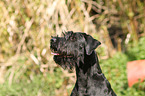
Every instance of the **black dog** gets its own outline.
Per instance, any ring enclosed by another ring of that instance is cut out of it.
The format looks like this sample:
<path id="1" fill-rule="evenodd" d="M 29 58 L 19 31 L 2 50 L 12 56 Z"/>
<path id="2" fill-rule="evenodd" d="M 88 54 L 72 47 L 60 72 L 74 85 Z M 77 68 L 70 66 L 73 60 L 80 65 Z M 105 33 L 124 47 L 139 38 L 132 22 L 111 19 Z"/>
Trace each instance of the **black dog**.
<path id="1" fill-rule="evenodd" d="M 84 33 L 76 32 L 78 33 L 74 33 L 71 31 L 69 31 L 64 34 L 64 37 L 52 37 L 51 41 L 51 45 L 50 48 L 54 55 L 54 61 L 62 67 L 64 68 L 71 69 L 75 66 L 77 79 L 75 86 L 71 94 L 71 96 L 116 96 L 116 95 L 112 89 L 110 84 L 103 74 L 99 65 L 98 59 L 97 55 L 94 50 L 101 44 L 100 42 L 92 38 L 91 36 Z"/>

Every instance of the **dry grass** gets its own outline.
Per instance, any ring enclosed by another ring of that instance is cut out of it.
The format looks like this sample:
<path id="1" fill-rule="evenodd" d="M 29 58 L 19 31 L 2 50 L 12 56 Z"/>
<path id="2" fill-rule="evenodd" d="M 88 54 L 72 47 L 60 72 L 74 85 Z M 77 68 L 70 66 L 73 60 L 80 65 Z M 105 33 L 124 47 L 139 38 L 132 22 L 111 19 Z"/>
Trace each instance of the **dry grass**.
<path id="1" fill-rule="evenodd" d="M 95 0 L 97 1 L 87 0 L 1 0 L 0 3 L 0 83 L 4 83 L 5 80 L 8 80 L 10 85 L 14 81 L 21 77 L 25 74 L 32 79 L 35 74 L 39 74 L 41 73 L 45 76 L 49 73 L 53 73 L 55 68 L 57 68 L 52 58 L 52 55 L 50 55 L 49 43 L 51 36 L 56 34 L 60 36 L 62 31 L 65 30 L 80 31 L 92 34 L 95 38 L 99 38 L 105 44 L 102 44 L 102 48 L 100 52 L 105 57 L 109 55 L 109 52 L 113 50 L 115 52 L 109 37 L 107 28 L 109 28 L 114 25 L 121 27 L 123 30 L 123 34 L 130 34 L 132 38 L 125 38 L 131 41 L 138 41 L 139 36 L 144 36 L 145 30 L 145 10 L 144 3 L 139 0 L 135 0 L 131 2 L 128 0 L 117 0 L 104 1 Z M 69 73 L 68 71 L 64 71 L 64 77 L 70 77 L 69 81 L 72 85 L 74 82 L 74 74 Z M 97 12 L 94 14 L 93 12 Z M 120 40 L 120 38 L 117 39 Z"/>
<path id="2" fill-rule="evenodd" d="M 32 80 L 36 74 L 43 74 L 45 78 L 45 76 L 50 73 L 50 74 L 54 72 L 54 71 L 57 67 L 52 58 L 52 55 L 50 55 L 49 42 L 52 34 L 53 35 L 60 35 L 63 30 L 83 31 L 87 33 L 92 32 L 92 33 L 96 33 L 95 25 L 92 23 L 92 19 L 89 14 L 88 12 L 89 10 L 85 8 L 85 6 L 84 2 L 78 0 L 78 1 L 73 0 L 75 1 L 68 0 L 68 2 L 67 2 L 63 0 L 16 0 L 10 1 L 12 0 L 7 0 L 5 1 L 0 1 L 0 14 L 1 12 L 0 19 L 0 73 L 0 83 L 3 83 L 8 80 L 8 83 L 11 84 L 16 81 L 16 82 L 20 82 L 25 76 L 26 75 Z M 69 90 L 74 82 L 74 78 L 75 74 L 69 73 L 68 71 L 64 71 L 64 74 L 61 76 L 65 78 L 68 77 L 69 79 L 69 85 L 66 85 Z M 65 92 L 61 92 L 56 90 L 57 91 L 55 92 L 60 94 Z"/>

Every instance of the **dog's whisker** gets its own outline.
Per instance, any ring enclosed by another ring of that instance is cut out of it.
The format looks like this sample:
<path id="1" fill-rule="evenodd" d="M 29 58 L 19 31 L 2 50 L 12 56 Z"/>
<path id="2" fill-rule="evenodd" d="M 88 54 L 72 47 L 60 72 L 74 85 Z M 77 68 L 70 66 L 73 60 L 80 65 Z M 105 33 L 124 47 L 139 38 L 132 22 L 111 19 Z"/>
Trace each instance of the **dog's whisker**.
<path id="1" fill-rule="evenodd" d="M 109 82 L 103 74 L 99 64 L 97 55 L 95 51 L 93 50 L 96 49 L 101 43 L 97 40 L 96 40 L 91 36 L 84 33 L 79 33 L 81 32 L 74 33 L 73 31 L 69 31 L 67 32 L 63 32 L 61 33 L 65 36 L 63 37 L 58 37 L 58 34 L 57 37 L 52 37 L 51 42 L 51 48 L 50 48 L 54 57 L 54 61 L 62 67 L 62 68 L 72 70 L 75 66 L 76 72 L 77 80 L 74 88 L 71 94 L 71 96 L 117 96 L 111 87 Z"/>

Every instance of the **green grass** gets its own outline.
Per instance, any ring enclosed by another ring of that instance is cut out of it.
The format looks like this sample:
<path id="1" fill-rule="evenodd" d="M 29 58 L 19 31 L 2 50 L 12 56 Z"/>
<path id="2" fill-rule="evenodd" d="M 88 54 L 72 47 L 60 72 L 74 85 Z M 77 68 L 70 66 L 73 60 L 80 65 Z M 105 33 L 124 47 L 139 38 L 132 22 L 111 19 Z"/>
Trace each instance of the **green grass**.
<path id="1" fill-rule="evenodd" d="M 99 56 L 101 55 L 106 56 L 106 49 L 110 44 L 105 43 L 109 40 L 104 38 L 111 38 L 106 35 L 107 30 L 103 30 L 112 26 L 121 27 L 123 33 L 127 38 L 127 34 L 131 35 L 128 42 L 138 42 L 138 38 L 142 39 L 140 39 L 138 44 L 132 44 L 130 43 L 125 47 L 129 49 L 124 53 L 118 53 L 111 58 L 104 60 L 100 60 L 100 64 L 105 75 L 110 82 L 113 88 L 118 95 L 119 96 L 144 96 L 145 84 L 143 83 L 136 84 L 133 88 L 129 88 L 127 82 L 126 63 L 129 61 L 136 60 L 145 59 L 145 43 L 145 38 L 142 38 L 143 36 L 145 26 L 145 22 L 144 14 L 145 4 L 143 0 L 110 0 L 109 2 L 106 0 L 89 0 L 91 1 L 83 0 L 29 0 L 29 2 L 26 0 L 8 0 L 1 0 L 0 3 L 0 96 L 56 96 L 56 90 L 62 89 L 61 93 L 64 93 L 62 86 L 64 81 L 68 81 L 64 79 L 67 78 L 69 82 L 67 86 L 68 94 L 73 86 L 72 85 L 75 81 L 74 77 L 70 76 L 66 76 L 58 67 L 54 66 L 53 67 L 54 63 L 50 54 L 50 40 L 51 36 L 60 35 L 63 29 L 64 30 L 80 31 L 88 33 L 104 43 L 102 47 L 97 49 Z M 117 41 L 118 37 L 119 36 L 115 35 Z M 63 95 L 59 94 L 59 96 L 65 96 Z"/>
<path id="2" fill-rule="evenodd" d="M 145 92 L 145 82 L 137 84 L 130 88 L 128 86 L 127 78 L 127 74 L 126 65 L 129 60 L 129 59 L 126 54 L 121 53 L 117 53 L 114 57 L 104 61 L 102 59 L 101 62 L 101 66 L 104 73 L 107 78 L 110 82 L 112 86 L 112 87 L 118 96 L 144 96 Z"/>
<path id="3" fill-rule="evenodd" d="M 108 59 L 109 60 L 101 60 L 100 64 L 102 68 L 105 75 L 110 82 L 112 86 L 113 90 L 114 89 L 118 96 L 144 96 L 145 92 L 145 81 L 141 83 L 136 84 L 132 87 L 130 88 L 128 87 L 127 76 L 127 72 L 126 65 L 127 67 L 127 62 L 135 60 L 138 60 L 145 59 L 145 53 L 144 49 L 145 47 L 144 43 L 145 41 L 145 37 L 139 40 L 139 43 L 134 46 L 132 46 L 128 47 L 128 50 L 124 53 L 118 53 L 114 56 L 113 57 Z M 135 44 L 131 44 L 129 45 L 133 45 Z"/>
<path id="4" fill-rule="evenodd" d="M 46 77 L 45 75 L 44 77 L 43 74 L 41 72 L 38 74 L 31 72 L 33 70 L 25 70 L 24 73 L 19 75 L 18 78 L 13 79 L 11 85 L 8 77 L 5 82 L 6 83 L 0 84 L 0 96 L 55 96 L 55 90 L 58 89 L 63 88 L 60 86 L 62 86 L 65 79 L 64 78 L 63 73 L 61 69 L 56 67 L 53 72 L 54 73 L 47 73 Z M 109 81 L 111 83 L 112 87 L 118 96 L 144 96 L 145 92 L 145 82 L 139 83 L 130 88 L 128 86 L 127 78 L 127 74 L 126 65 L 128 61 L 132 60 L 145 59 L 144 54 L 144 46 L 145 38 L 141 38 L 138 45 L 129 48 L 127 52 L 123 53 L 118 53 L 111 58 L 110 58 L 106 60 L 100 60 L 100 64 L 103 72 Z M 18 57 L 21 59 L 17 60 L 22 64 L 25 62 L 22 60 L 28 60 L 25 58 Z M 18 70 L 14 70 L 18 73 Z M 69 89 L 69 91 L 68 94 L 70 91 Z M 132 57 L 131 55 L 132 53 Z"/>
<path id="5" fill-rule="evenodd" d="M 10 86 L 7 80 L 4 84 L 0 85 L 1 94 L 0 96 L 38 96 L 36 95 L 41 94 L 41 96 L 48 96 L 45 94 L 49 94 L 49 96 L 54 96 L 54 91 L 51 90 L 55 90 L 52 88 L 56 88 L 51 86 L 53 85 L 49 82 L 49 81 L 41 79 L 44 77 L 40 76 L 34 77 L 35 80 L 31 81 L 29 81 L 29 79 L 18 81 L 20 82 L 15 81 L 17 82 L 14 81 Z M 48 91 L 53 91 L 51 93 Z"/>
<path id="6" fill-rule="evenodd" d="M 11 85 L 8 80 L 3 84 L 0 84 L 0 96 L 55 96 L 55 90 L 61 88 L 64 78 L 62 78 L 62 74 L 63 74 L 60 68 L 56 68 L 54 72 L 55 73 L 47 73 L 47 76 L 43 76 L 42 74 L 36 75 L 36 74 L 29 78 L 26 76 L 21 76 L 17 79 L 19 80 L 13 80 Z M 125 54 L 121 53 L 117 53 L 114 57 L 107 60 L 101 60 L 100 63 L 103 72 L 109 81 L 111 83 L 112 87 L 118 96 L 144 96 L 145 92 L 145 82 L 141 83 L 135 85 L 131 88 L 128 87 L 127 79 L 126 66 L 127 62 L 129 61 L 129 57 Z"/>
<path id="7" fill-rule="evenodd" d="M 63 78 L 59 77 L 62 75 L 60 75 L 61 73 L 57 71 L 56 72 L 55 74 L 49 74 L 48 72 L 47 76 L 44 77 L 41 73 L 41 75 L 34 76 L 32 80 L 29 79 L 31 78 L 22 78 L 24 79 L 19 78 L 19 80 L 13 81 L 11 85 L 10 85 L 8 81 L 7 81 L 3 84 L 0 85 L 0 96 L 55 96 L 55 89 L 60 87 L 62 84 Z"/>

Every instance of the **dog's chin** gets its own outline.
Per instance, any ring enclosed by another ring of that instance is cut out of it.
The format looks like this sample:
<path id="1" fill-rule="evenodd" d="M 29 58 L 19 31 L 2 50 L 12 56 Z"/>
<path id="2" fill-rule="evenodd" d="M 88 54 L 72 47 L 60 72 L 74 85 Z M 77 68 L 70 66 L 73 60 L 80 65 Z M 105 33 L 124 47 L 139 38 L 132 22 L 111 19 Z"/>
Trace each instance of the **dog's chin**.
<path id="1" fill-rule="evenodd" d="M 76 63 L 76 59 L 74 57 L 70 56 L 54 55 L 53 60 L 54 58 L 54 61 L 58 64 L 64 69 L 68 69 L 72 70 L 74 67 Z"/>

